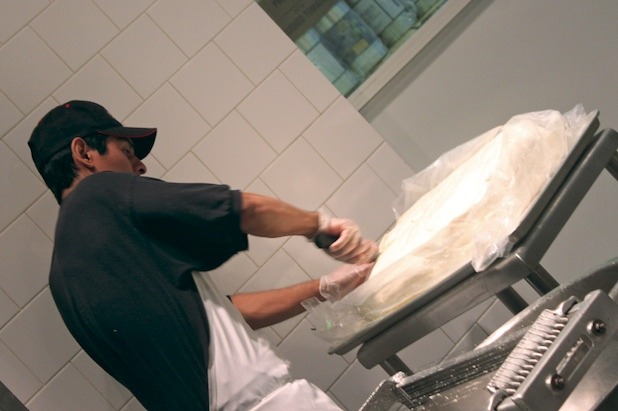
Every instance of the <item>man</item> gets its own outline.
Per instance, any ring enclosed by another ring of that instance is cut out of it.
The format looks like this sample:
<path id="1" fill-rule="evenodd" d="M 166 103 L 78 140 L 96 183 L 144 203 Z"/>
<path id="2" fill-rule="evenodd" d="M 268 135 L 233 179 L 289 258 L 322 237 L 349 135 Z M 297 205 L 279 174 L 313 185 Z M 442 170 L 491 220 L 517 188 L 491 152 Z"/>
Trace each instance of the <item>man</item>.
<path id="1" fill-rule="evenodd" d="M 304 211 L 274 198 L 232 190 L 227 185 L 170 183 L 142 176 L 147 171 L 142 161 L 154 144 L 157 129 L 124 127 L 99 104 L 83 101 L 72 101 L 52 109 L 37 125 L 28 143 L 34 163 L 60 205 L 49 281 L 50 289 L 65 324 L 83 349 L 105 370 L 128 388 L 148 410 L 219 410 L 337 409 L 326 395 L 305 381 L 291 381 L 286 364 L 264 342 L 247 331 L 246 324 L 256 329 L 284 320 L 304 311 L 300 302 L 313 297 L 337 300 L 363 282 L 372 267 L 378 245 L 361 237 L 358 227 L 352 220 L 325 217 L 320 213 Z M 247 234 L 269 237 L 300 235 L 312 240 L 318 233 L 339 237 L 325 252 L 347 264 L 320 279 L 281 289 L 221 297 L 207 275 L 196 273 L 214 269 L 248 246 Z"/>

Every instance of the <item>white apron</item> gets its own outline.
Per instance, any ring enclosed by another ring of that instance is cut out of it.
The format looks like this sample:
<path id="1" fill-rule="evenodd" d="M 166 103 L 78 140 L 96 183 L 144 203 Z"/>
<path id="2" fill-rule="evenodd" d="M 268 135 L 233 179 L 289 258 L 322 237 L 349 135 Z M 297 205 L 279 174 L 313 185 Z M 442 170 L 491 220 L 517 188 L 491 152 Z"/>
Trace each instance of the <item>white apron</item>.
<path id="1" fill-rule="evenodd" d="M 258 336 L 253 332 L 227 297 L 220 293 L 209 274 L 195 272 L 194 278 L 208 317 L 210 332 L 209 363 L 208 373 L 209 385 L 210 409 L 214 411 L 261 410 L 275 411 L 280 410 L 325 410 L 341 411 L 328 396 L 317 387 L 305 380 L 292 380 L 289 371 L 289 364 L 276 354 L 268 341 Z"/>

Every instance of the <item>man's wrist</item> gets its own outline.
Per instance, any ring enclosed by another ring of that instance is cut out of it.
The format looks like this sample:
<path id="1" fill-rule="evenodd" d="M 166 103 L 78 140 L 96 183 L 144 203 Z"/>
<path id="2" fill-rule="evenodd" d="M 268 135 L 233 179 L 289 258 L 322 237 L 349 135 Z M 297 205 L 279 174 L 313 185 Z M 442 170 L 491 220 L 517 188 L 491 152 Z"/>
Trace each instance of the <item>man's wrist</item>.
<path id="1" fill-rule="evenodd" d="M 318 211 L 314 212 L 309 212 L 310 214 L 310 228 L 308 232 L 309 233 L 304 236 L 310 241 L 314 241 L 315 238 L 320 231 L 321 225 L 321 213 Z"/>

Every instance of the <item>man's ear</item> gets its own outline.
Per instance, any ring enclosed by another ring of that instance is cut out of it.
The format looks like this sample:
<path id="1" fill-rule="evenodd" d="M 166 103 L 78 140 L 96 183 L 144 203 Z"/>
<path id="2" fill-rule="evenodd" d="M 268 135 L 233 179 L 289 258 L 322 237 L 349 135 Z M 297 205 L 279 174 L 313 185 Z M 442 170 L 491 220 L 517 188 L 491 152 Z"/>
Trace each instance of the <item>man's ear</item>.
<path id="1" fill-rule="evenodd" d="M 78 168 L 83 167 L 93 171 L 94 166 L 92 157 L 91 153 L 92 149 L 83 139 L 79 137 L 75 137 L 71 143 L 71 150 L 73 159 L 75 163 Z"/>

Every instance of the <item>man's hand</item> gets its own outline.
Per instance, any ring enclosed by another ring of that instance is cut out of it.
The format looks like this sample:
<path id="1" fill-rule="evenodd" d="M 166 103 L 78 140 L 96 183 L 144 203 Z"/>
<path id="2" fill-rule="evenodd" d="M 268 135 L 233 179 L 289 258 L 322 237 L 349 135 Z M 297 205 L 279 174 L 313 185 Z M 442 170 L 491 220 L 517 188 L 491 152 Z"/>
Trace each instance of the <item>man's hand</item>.
<path id="1" fill-rule="evenodd" d="M 365 281 L 374 265 L 374 262 L 365 264 L 348 264 L 344 265 L 327 275 L 321 277 L 319 287 L 320 294 L 330 302 L 338 301 Z"/>
<path id="2" fill-rule="evenodd" d="M 338 218 L 331 218 L 320 212 L 319 219 L 319 227 L 316 235 L 322 233 L 339 238 L 326 249 L 326 253 L 338 260 L 347 263 L 365 263 L 375 261 L 378 254 L 378 246 L 374 241 L 362 238 L 360 229 L 356 223 L 350 219 Z"/>

